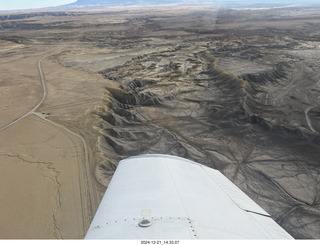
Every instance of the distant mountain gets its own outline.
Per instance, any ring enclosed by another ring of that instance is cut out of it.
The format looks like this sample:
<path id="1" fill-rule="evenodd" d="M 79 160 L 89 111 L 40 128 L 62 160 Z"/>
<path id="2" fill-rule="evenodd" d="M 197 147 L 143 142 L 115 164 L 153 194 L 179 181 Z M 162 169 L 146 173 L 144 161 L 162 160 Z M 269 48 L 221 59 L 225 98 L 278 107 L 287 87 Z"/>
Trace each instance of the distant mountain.
<path id="1" fill-rule="evenodd" d="M 266 1 L 262 0 L 79 0 L 69 5 L 132 5 L 155 4 L 168 4 L 172 3 L 189 4 L 198 4 L 213 3 L 225 5 L 244 6 L 266 6 L 270 7 L 275 6 L 280 6 L 300 4 L 306 5 L 307 4 L 319 4 L 320 2 L 319 0 L 270 0 Z"/>
<path id="2" fill-rule="evenodd" d="M 183 1 L 175 0 L 78 0 L 78 1 L 70 5 L 126 5 L 153 4 L 165 4 L 182 2 Z"/>

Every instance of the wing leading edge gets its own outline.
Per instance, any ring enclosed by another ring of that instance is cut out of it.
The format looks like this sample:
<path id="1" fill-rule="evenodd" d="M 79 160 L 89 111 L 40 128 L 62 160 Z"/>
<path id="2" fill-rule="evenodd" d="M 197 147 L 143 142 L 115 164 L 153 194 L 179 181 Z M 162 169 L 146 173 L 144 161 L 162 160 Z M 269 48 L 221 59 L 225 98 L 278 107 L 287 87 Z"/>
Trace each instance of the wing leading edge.
<path id="1" fill-rule="evenodd" d="M 128 158 L 120 162 L 86 235 L 85 239 L 293 239 L 290 235 L 279 226 L 265 211 L 218 171 L 192 161 L 178 157 L 166 155 L 142 155 Z"/>

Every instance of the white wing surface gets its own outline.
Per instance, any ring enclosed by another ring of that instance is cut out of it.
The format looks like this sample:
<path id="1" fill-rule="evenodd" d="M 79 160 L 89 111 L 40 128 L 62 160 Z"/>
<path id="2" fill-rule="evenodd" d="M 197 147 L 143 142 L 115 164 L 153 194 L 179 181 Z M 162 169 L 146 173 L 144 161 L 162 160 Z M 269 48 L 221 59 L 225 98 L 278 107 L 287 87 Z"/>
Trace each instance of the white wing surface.
<path id="1" fill-rule="evenodd" d="M 142 156 L 131 157 L 120 162 L 93 220 L 85 238 L 90 239 L 293 239 L 290 235 L 279 226 L 268 214 L 237 187 L 218 171 L 192 161 L 178 157 L 163 155 L 140 155 Z"/>

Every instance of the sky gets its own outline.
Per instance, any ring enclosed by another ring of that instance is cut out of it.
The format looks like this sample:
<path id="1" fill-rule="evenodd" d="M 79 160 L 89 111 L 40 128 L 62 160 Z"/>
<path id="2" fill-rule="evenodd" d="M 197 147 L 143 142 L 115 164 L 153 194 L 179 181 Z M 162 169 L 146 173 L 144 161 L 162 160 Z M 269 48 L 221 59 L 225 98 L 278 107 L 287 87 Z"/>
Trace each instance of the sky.
<path id="1" fill-rule="evenodd" d="M 66 4 L 67 4 L 77 1 L 75 0 L 0 0 L 0 10 L 14 10 L 25 9 L 36 8 L 51 7 Z"/>

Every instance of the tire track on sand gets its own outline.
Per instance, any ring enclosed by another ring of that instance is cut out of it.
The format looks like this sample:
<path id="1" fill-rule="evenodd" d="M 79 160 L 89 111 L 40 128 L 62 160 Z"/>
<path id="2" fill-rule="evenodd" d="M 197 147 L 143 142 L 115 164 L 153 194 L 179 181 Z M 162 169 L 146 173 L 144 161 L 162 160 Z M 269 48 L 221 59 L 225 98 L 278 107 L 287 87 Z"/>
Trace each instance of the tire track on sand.
<path id="1" fill-rule="evenodd" d="M 89 162 L 89 158 L 88 147 L 84 138 L 80 135 L 70 130 L 64 126 L 47 119 L 40 113 L 34 112 L 33 114 L 44 120 L 49 123 L 63 130 L 79 139 L 82 143 L 82 146 L 84 150 L 84 170 L 80 163 L 79 168 L 83 174 L 83 178 L 79 178 L 82 179 L 86 179 L 86 184 L 80 181 L 81 199 L 82 197 L 81 203 L 82 201 L 82 211 L 83 219 L 84 223 L 86 221 L 90 223 L 93 218 L 93 213 L 95 200 L 97 200 L 93 186 L 92 179 L 90 175 Z M 84 228 L 84 233 L 88 227 L 87 228 L 85 223 L 83 224 Z M 85 211 L 87 208 L 88 217 L 86 217 Z M 85 203 L 88 203 L 88 207 L 84 207 Z"/>

